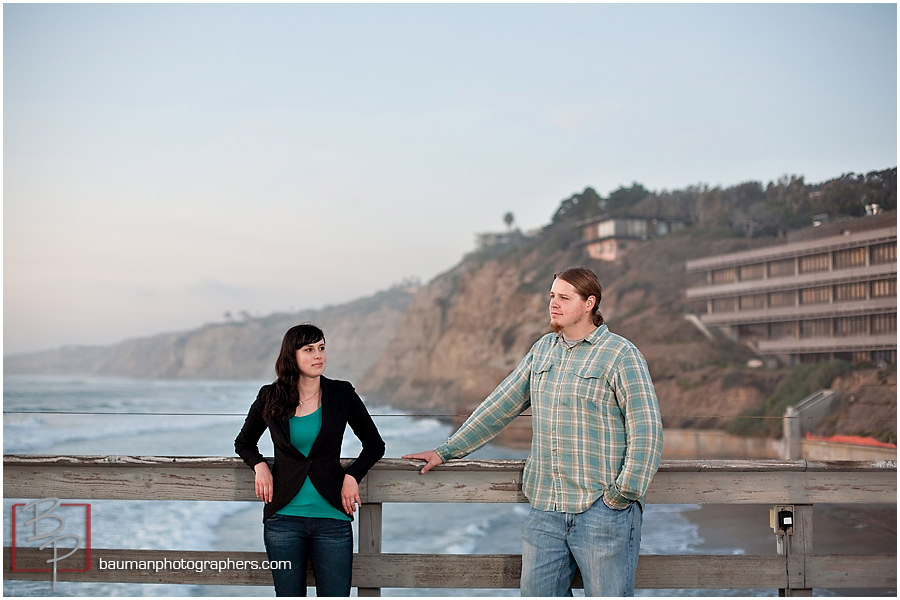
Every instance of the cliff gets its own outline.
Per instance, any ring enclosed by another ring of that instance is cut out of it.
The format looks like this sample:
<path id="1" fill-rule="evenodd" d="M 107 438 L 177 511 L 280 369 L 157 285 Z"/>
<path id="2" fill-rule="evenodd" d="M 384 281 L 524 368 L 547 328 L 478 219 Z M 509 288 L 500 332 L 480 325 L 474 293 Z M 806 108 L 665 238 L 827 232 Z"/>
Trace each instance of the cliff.
<path id="1" fill-rule="evenodd" d="M 328 375 L 333 378 L 358 381 L 380 355 L 397 328 L 412 295 L 410 291 L 397 287 L 345 304 L 294 313 L 284 313 L 241 321 L 207 325 L 195 330 L 162 334 L 150 337 L 127 340 L 111 346 L 97 347 L 68 347 L 50 351 L 4 357 L 4 371 L 9 374 L 68 374 L 121 377 L 175 379 L 275 379 L 274 366 L 284 332 L 293 325 L 304 322 L 315 323 L 324 329 L 329 352 Z"/>
<path id="2" fill-rule="evenodd" d="M 839 434 L 872 437 L 883 442 L 897 444 L 897 415 L 896 411 L 897 391 L 897 369 L 867 369 L 852 372 L 839 377 L 831 384 L 831 388 L 841 392 L 841 401 L 826 420 L 813 429 L 812 433 L 826 437 Z"/>

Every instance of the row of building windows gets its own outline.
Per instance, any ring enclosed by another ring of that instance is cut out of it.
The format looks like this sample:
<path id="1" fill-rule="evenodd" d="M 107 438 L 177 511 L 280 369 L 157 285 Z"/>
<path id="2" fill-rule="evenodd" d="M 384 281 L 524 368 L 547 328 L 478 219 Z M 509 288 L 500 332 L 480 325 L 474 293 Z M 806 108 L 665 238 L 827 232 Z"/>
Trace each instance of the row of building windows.
<path id="1" fill-rule="evenodd" d="M 897 262 L 897 246 L 895 241 L 871 246 L 845 249 L 788 259 L 779 260 L 714 270 L 710 274 L 710 283 L 718 284 L 747 281 L 809 273 L 853 268 L 862 266 Z"/>
<path id="2" fill-rule="evenodd" d="M 834 358 L 856 363 L 866 363 L 890 365 L 891 364 L 896 364 L 896 350 L 878 350 L 876 351 L 838 352 L 830 353 L 817 353 L 801 354 L 795 359 L 802 364 L 810 364 Z"/>
<path id="3" fill-rule="evenodd" d="M 896 332 L 897 324 L 896 312 L 872 315 L 801 320 L 797 321 L 743 325 L 739 327 L 739 335 L 741 339 L 753 338 L 757 339 L 774 340 L 789 338 L 796 338 L 843 337 L 892 334 Z"/>
<path id="4" fill-rule="evenodd" d="M 897 296 L 896 278 L 863 282 L 857 282 L 777 292 L 744 295 L 739 297 L 714 298 L 710 304 L 711 312 L 716 313 L 753 310 L 837 302 L 846 302 Z"/>

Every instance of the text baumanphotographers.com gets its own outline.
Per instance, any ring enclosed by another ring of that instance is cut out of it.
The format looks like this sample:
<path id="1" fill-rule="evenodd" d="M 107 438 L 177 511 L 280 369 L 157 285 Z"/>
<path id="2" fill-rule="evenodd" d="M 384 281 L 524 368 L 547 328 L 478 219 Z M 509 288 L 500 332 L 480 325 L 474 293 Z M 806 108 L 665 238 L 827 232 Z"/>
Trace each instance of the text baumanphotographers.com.
<path id="1" fill-rule="evenodd" d="M 145 571 L 188 570 L 200 573 L 205 571 L 250 570 L 291 569 L 291 561 L 276 561 L 234 560 L 230 559 L 222 560 L 161 559 L 155 560 L 107 560 L 99 557 L 98 570 Z"/>

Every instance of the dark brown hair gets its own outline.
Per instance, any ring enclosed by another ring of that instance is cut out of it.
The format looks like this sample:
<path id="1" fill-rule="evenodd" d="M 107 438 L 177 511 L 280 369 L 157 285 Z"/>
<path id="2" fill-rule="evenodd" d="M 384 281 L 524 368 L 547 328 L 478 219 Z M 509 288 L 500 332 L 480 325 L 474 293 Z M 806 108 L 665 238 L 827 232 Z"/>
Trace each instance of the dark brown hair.
<path id="1" fill-rule="evenodd" d="M 555 275 L 554 279 L 559 278 L 573 286 L 581 298 L 586 301 L 590 296 L 595 296 L 595 302 L 591 312 L 592 321 L 595 326 L 599 326 L 604 323 L 604 319 L 599 310 L 599 305 L 602 294 L 602 288 L 595 273 L 587 268 L 579 267 L 567 269 Z"/>
<path id="2" fill-rule="evenodd" d="M 296 351 L 304 346 L 325 340 L 323 331 L 317 326 L 305 323 L 290 328 L 284 335 L 280 352 L 275 364 L 277 379 L 271 387 L 271 391 L 267 397 L 263 416 L 270 421 L 284 420 L 293 414 L 299 403 L 299 393 L 297 387 L 300 375 L 300 369 L 296 359 Z"/>

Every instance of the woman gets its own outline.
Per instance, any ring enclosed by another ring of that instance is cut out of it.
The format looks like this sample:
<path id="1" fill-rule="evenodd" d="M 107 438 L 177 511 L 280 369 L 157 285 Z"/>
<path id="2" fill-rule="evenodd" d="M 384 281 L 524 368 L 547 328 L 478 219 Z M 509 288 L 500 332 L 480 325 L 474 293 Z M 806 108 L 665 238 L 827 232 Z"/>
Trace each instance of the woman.
<path id="1" fill-rule="evenodd" d="M 325 341 L 322 330 L 311 324 L 301 324 L 286 331 L 276 366 L 277 380 L 261 388 L 235 441 L 236 452 L 255 471 L 255 493 L 263 502 L 264 540 L 269 561 L 290 561 L 290 568 L 272 570 L 276 596 L 306 596 L 307 558 L 312 562 L 318 596 L 350 596 L 353 545 L 351 526 L 352 516 L 360 502 L 358 483 L 384 453 L 385 445 L 365 406 L 349 382 L 328 379 L 322 375 L 326 365 Z M 360 454 L 346 470 L 339 464 L 342 439 L 347 424 L 363 444 Z M 268 427 L 274 446 L 274 462 L 272 471 L 258 450 L 258 440 Z"/>

